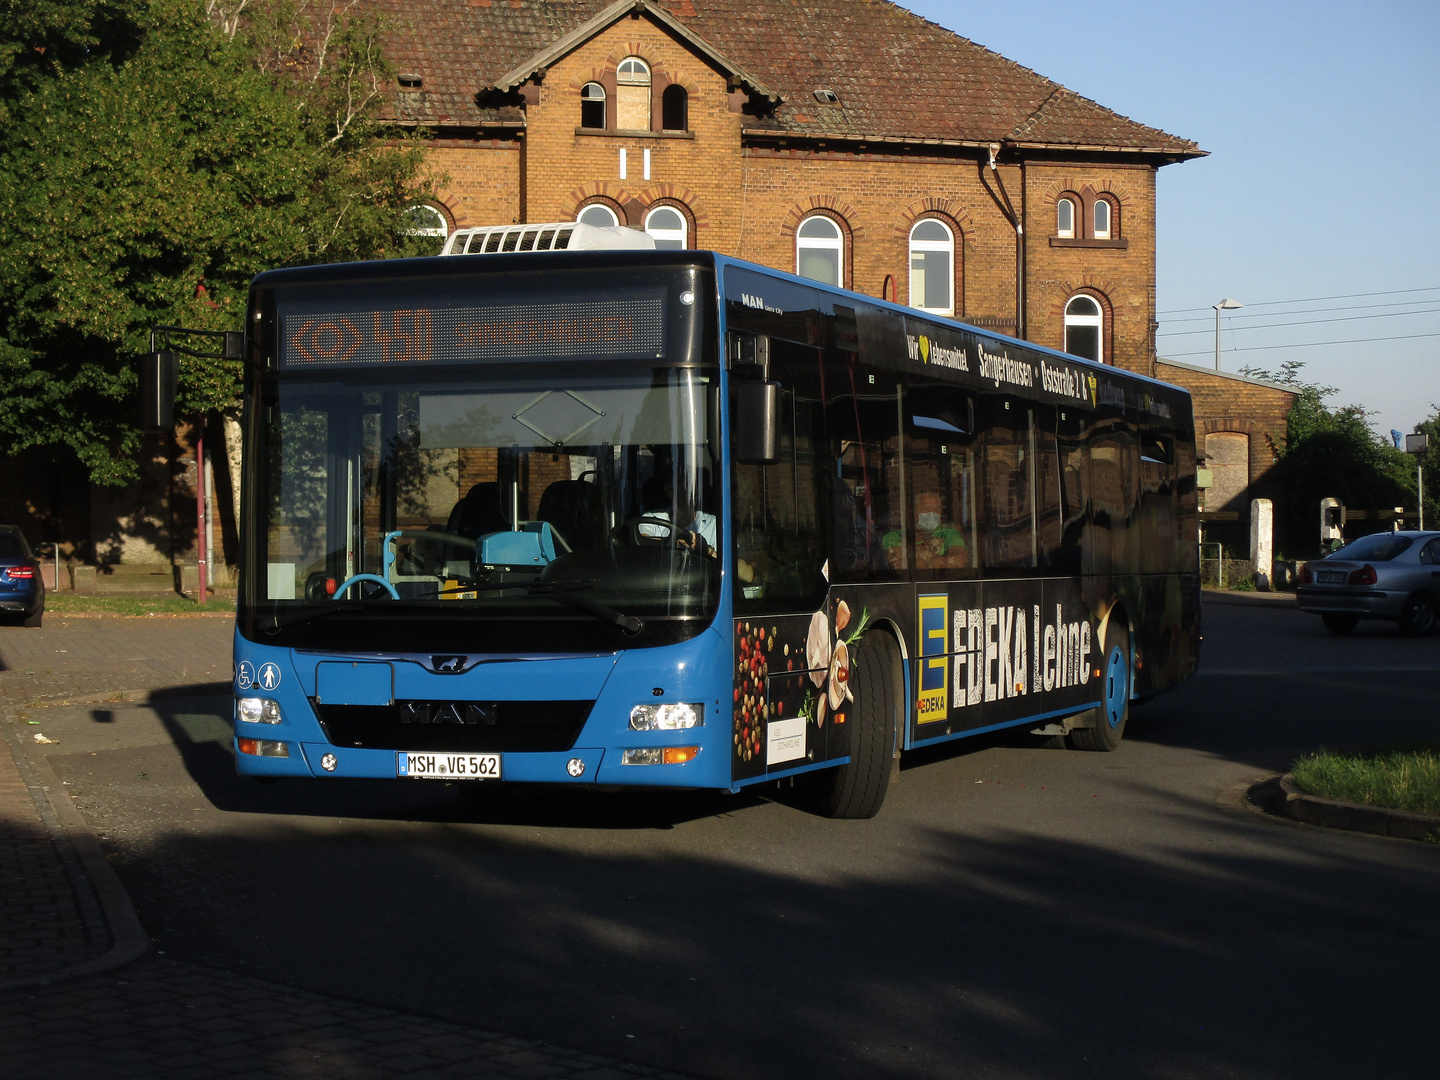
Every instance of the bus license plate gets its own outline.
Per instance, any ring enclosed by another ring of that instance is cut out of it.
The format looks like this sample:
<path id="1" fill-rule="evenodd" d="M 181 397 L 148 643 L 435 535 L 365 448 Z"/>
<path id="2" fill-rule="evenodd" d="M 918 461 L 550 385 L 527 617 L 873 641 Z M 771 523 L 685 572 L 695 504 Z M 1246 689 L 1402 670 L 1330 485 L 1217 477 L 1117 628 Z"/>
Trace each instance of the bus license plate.
<path id="1" fill-rule="evenodd" d="M 397 757 L 397 778 L 456 780 L 500 780 L 502 775 L 501 755 L 497 753 L 475 754 L 454 754 L 423 752 L 398 752 Z"/>

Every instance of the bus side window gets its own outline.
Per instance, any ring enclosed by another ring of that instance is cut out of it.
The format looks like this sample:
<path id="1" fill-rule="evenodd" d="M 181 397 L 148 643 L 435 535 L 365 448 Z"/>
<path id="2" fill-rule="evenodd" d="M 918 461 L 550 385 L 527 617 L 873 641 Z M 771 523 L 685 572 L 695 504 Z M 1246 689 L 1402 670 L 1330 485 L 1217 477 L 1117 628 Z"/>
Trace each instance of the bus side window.
<path id="1" fill-rule="evenodd" d="M 1041 565 L 1049 570 L 1061 570 L 1065 560 L 1061 545 L 1062 515 L 1060 484 L 1060 468 L 1056 431 L 1057 409 L 1047 405 L 1039 405 L 1032 408 L 1036 475 L 1036 517 Z"/>
<path id="2" fill-rule="evenodd" d="M 1024 403 L 1000 397 L 991 397 L 982 401 L 984 494 L 981 553 L 987 572 L 1012 573 L 1034 569 L 1038 562 L 1034 518 L 1034 455 L 1031 450 L 1030 415 Z"/>
<path id="3" fill-rule="evenodd" d="M 1059 573 L 1078 574 L 1082 568 L 1082 546 L 1089 518 L 1089 472 L 1085 438 L 1085 418 L 1072 408 L 1060 410 L 1057 419 L 1057 441 L 1060 494 L 1060 533 L 1058 546 L 1052 558 L 1052 568 Z"/>
<path id="4" fill-rule="evenodd" d="M 779 458 L 771 465 L 735 464 L 732 481 L 732 532 L 736 544 L 737 610 L 812 610 L 822 602 L 826 585 L 821 569 L 829 555 L 824 485 L 831 471 L 825 456 L 817 351 L 775 339 L 769 377 L 781 384 Z"/>
<path id="5" fill-rule="evenodd" d="M 832 580 L 895 580 L 905 572 L 892 566 L 882 543 L 886 535 L 902 528 L 905 510 L 903 498 L 903 453 L 896 380 L 892 374 L 851 364 L 847 353 L 839 352 L 825 364 L 826 420 L 833 452 L 832 497 L 834 536 L 831 560 Z"/>
<path id="6" fill-rule="evenodd" d="M 882 540 L 893 567 L 909 566 L 915 570 L 911 576 L 922 580 L 975 576 L 980 565 L 977 535 L 975 451 L 973 445 L 973 409 L 968 398 L 956 396 L 949 387 L 918 385 L 909 387 L 909 416 L 905 445 L 906 486 L 910 513 L 904 531 L 893 530 Z M 895 553 L 902 538 L 905 542 L 907 562 L 897 562 Z"/>
<path id="7" fill-rule="evenodd" d="M 1102 421 L 1096 428 L 1090 442 L 1090 476 L 1092 503 L 1091 527 L 1085 548 L 1085 571 L 1091 573 L 1125 573 L 1137 570 L 1135 514 L 1137 495 L 1135 451 L 1136 441 L 1133 432 L 1125 422 L 1117 419 Z"/>

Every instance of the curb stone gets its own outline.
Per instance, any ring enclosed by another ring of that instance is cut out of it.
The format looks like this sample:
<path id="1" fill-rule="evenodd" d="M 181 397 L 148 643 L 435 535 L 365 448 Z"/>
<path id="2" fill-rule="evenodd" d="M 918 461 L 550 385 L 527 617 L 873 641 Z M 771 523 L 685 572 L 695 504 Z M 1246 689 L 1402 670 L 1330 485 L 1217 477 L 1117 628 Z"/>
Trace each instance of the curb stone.
<path id="1" fill-rule="evenodd" d="M 32 757 L 17 734 L 8 713 L 0 711 L 0 721 L 15 764 L 55 845 L 72 850 L 100 905 L 113 942 L 109 951 L 97 958 L 48 973 L 0 981 L 0 991 L 39 987 L 110 971 L 136 961 L 150 949 L 150 943 L 129 896 L 84 819 L 67 798 L 51 797 L 65 790 L 43 753 Z"/>
<path id="2" fill-rule="evenodd" d="M 1271 809 L 1286 817 L 1312 825 L 1389 837 L 1423 841 L 1440 840 L 1440 816 L 1355 804 L 1309 794 L 1295 785 L 1291 773 L 1278 778 L 1279 793 L 1270 799 Z"/>

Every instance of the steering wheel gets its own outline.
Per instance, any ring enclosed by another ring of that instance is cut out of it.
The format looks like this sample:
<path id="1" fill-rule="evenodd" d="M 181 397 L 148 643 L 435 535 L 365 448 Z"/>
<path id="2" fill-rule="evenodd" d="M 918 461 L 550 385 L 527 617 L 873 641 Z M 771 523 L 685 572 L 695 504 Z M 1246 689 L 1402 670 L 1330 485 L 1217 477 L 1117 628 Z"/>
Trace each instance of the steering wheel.
<path id="1" fill-rule="evenodd" d="M 692 530 L 678 528 L 668 519 L 649 516 L 643 516 L 638 518 L 628 519 L 625 524 L 627 542 L 633 546 L 648 546 L 652 547 L 669 545 L 694 554 L 704 554 L 709 548 L 704 538 Z M 664 530 L 664 536 L 647 536 L 640 532 L 641 526 L 649 526 Z M 694 536 L 694 543 L 686 543 L 686 538 Z"/>
<path id="2" fill-rule="evenodd" d="M 393 585 L 378 575 L 367 573 L 360 573 L 352 576 L 339 585 L 336 589 L 332 599 L 339 600 L 349 588 L 358 583 L 363 582 L 377 584 L 387 592 L 391 599 L 398 600 L 400 599 L 397 591 Z"/>

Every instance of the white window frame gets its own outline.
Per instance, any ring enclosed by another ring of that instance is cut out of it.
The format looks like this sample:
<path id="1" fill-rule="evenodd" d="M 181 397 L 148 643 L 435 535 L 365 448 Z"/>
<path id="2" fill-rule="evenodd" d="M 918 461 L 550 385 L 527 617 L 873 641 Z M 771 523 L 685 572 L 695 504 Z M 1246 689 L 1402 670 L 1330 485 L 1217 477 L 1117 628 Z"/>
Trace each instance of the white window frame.
<path id="1" fill-rule="evenodd" d="M 1097 298 L 1088 294 L 1074 294 L 1067 302 L 1064 309 L 1064 351 L 1070 352 L 1069 331 L 1071 327 L 1094 327 L 1096 332 L 1097 361 L 1105 364 L 1104 326 L 1104 307 Z M 1083 300 L 1094 306 L 1096 314 L 1075 314 L 1070 311 L 1076 300 Z"/>
<path id="2" fill-rule="evenodd" d="M 909 306 L 931 313 L 952 316 L 955 309 L 955 244 L 954 233 L 948 225 L 935 218 L 922 218 L 911 227 L 909 243 Z M 946 293 L 947 304 L 942 307 L 925 307 L 921 302 L 924 295 L 916 296 L 916 276 L 914 270 L 914 257 L 917 252 L 944 252 L 947 256 Z M 915 238 L 915 232 L 927 223 L 939 226 L 946 235 L 946 240 L 923 240 Z"/>
<path id="3" fill-rule="evenodd" d="M 1057 238 L 1075 238 L 1076 209 L 1074 199 L 1067 197 L 1063 197 L 1057 201 L 1057 215 L 1056 220 Z M 1069 225 L 1065 226 L 1062 211 L 1063 207 L 1068 207 Z"/>
<path id="4" fill-rule="evenodd" d="M 650 130 L 653 118 L 653 76 L 649 65 L 640 57 L 632 55 L 627 57 L 617 66 L 616 73 L 617 91 L 615 105 L 615 125 L 617 129 L 628 130 Z M 626 88 L 644 88 L 644 122 L 639 128 L 623 128 L 621 113 L 625 107 Z"/>
<path id="5" fill-rule="evenodd" d="M 600 224 L 593 221 L 586 221 L 586 215 L 597 211 L 607 216 L 609 220 L 604 223 L 604 227 L 615 227 L 620 225 L 618 216 L 611 207 L 603 203 L 592 203 L 581 208 L 577 215 L 577 222 L 582 222 L 593 225 Z"/>
<path id="6" fill-rule="evenodd" d="M 689 248 L 688 221 L 684 213 L 674 206 L 664 204 L 651 208 L 646 214 L 644 231 L 656 240 L 658 249 L 661 241 L 679 241 L 680 249 Z M 680 229 L 670 229 L 652 226 L 653 217 L 663 212 L 669 212 L 680 220 Z"/>
<path id="7" fill-rule="evenodd" d="M 1094 239 L 1101 239 L 1108 240 L 1112 237 L 1114 209 L 1109 200 L 1102 198 L 1097 198 L 1092 209 L 1093 227 L 1092 235 Z M 1101 225 L 1102 206 L 1105 223 L 1102 230 Z"/>
<path id="8" fill-rule="evenodd" d="M 439 223 L 438 227 L 434 225 L 419 227 L 408 226 L 404 229 L 405 235 L 414 236 L 433 237 L 439 239 L 442 250 L 450 232 L 447 216 L 440 209 L 431 204 L 425 203 L 419 203 L 407 208 L 405 212 L 406 217 L 416 211 L 427 211 L 438 219 Z"/>
<path id="9" fill-rule="evenodd" d="M 843 287 L 845 274 L 844 231 L 836 221 L 827 215 L 821 214 L 812 214 L 802 220 L 796 230 L 796 274 L 802 277 L 801 264 L 804 250 L 828 250 L 837 252 L 836 264 L 839 281 L 826 283 Z M 818 219 L 824 222 L 835 232 L 834 237 L 807 237 L 802 235 L 807 226 Z"/>

